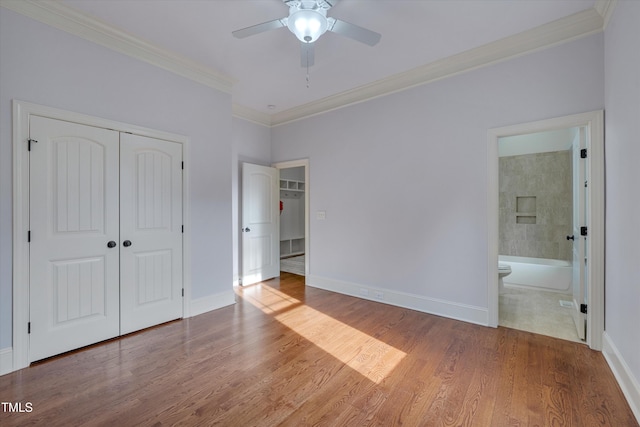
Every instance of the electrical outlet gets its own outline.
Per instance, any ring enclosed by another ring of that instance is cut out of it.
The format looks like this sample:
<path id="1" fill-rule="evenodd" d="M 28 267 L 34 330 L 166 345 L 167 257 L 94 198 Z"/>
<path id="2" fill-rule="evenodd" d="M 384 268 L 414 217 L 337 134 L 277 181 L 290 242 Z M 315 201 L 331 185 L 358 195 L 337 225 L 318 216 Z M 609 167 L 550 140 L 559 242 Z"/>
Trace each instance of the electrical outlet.
<path id="1" fill-rule="evenodd" d="M 361 288 L 359 291 L 361 296 L 365 296 L 365 297 L 369 295 L 369 293 L 368 289 Z"/>
<path id="2" fill-rule="evenodd" d="M 384 293 L 381 291 L 374 291 L 374 295 L 376 299 L 383 300 L 384 298 Z"/>
<path id="3" fill-rule="evenodd" d="M 319 220 L 325 220 L 326 218 L 326 211 L 317 211 L 316 214 L 316 219 Z"/>

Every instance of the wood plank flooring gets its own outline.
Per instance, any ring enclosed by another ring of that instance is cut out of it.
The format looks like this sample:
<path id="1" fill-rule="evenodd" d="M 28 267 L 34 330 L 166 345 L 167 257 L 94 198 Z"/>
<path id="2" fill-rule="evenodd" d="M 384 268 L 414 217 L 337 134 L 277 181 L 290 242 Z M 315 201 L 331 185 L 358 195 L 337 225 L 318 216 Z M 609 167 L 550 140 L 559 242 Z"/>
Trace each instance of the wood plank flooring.
<path id="1" fill-rule="evenodd" d="M 115 426 L 216 425 L 229 426 L 395 426 L 638 426 L 636 421 L 602 355 L 581 344 L 510 329 L 483 327 L 303 286 L 303 277 L 284 273 L 281 278 L 237 290 L 237 304 L 186 320 L 173 322 L 41 362 L 23 370 L 0 377 L 0 401 L 30 403 L 33 411 L 20 413 L 0 411 L 0 426 L 48 425 L 53 426 L 104 425 Z"/>

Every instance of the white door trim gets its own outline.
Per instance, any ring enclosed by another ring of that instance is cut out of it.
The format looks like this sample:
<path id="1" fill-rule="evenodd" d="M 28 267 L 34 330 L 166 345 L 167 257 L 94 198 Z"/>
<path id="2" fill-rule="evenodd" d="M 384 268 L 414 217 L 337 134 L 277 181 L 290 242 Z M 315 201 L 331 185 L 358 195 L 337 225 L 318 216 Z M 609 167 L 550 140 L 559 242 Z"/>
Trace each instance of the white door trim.
<path id="1" fill-rule="evenodd" d="M 498 160 L 498 138 L 503 137 L 566 128 L 585 126 L 590 134 L 587 143 L 588 158 L 587 178 L 588 184 L 587 224 L 588 230 L 587 249 L 587 284 L 588 302 L 587 325 L 587 345 L 594 350 L 601 350 L 604 330 L 604 112 L 600 110 L 580 114 L 492 129 L 488 130 L 487 173 L 488 192 L 487 197 L 488 221 L 488 320 L 489 326 L 498 327 L 498 245 L 499 219 L 498 199 L 499 195 Z"/>
<path id="2" fill-rule="evenodd" d="M 184 224 L 183 247 L 183 281 L 185 294 L 183 300 L 183 317 L 190 317 L 191 285 L 191 260 L 190 250 L 191 246 L 189 184 L 189 137 L 155 130 L 120 122 L 100 118 L 17 100 L 13 100 L 13 300 L 12 311 L 13 327 L 12 332 L 13 370 L 23 369 L 29 365 L 28 325 L 29 319 L 29 246 L 27 242 L 27 236 L 29 225 L 29 158 L 27 150 L 27 142 L 29 135 L 29 116 L 34 115 L 97 127 L 170 141 L 182 144 L 185 167 L 183 174 L 183 220 Z"/>
<path id="3" fill-rule="evenodd" d="M 296 160 L 273 163 L 272 166 L 279 170 L 282 169 L 304 166 L 305 168 L 305 242 L 305 282 L 306 284 L 306 279 L 309 275 L 310 255 L 310 236 L 309 229 L 310 207 L 310 182 L 309 159 L 300 159 Z"/>

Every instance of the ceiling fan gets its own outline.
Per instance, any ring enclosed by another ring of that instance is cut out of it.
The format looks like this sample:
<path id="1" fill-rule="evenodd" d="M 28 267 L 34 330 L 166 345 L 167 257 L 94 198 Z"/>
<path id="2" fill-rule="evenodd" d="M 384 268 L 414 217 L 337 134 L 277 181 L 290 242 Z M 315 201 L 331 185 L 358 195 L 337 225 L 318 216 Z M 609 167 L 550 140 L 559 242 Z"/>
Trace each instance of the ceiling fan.
<path id="1" fill-rule="evenodd" d="M 289 8 L 289 16 L 233 31 L 232 35 L 237 38 L 243 38 L 271 30 L 286 27 L 301 41 L 301 66 L 306 67 L 312 66 L 314 62 L 314 42 L 327 31 L 333 32 L 371 46 L 376 45 L 381 38 L 381 34 L 335 18 L 327 17 L 327 11 L 336 4 L 339 0 L 282 0 Z"/>

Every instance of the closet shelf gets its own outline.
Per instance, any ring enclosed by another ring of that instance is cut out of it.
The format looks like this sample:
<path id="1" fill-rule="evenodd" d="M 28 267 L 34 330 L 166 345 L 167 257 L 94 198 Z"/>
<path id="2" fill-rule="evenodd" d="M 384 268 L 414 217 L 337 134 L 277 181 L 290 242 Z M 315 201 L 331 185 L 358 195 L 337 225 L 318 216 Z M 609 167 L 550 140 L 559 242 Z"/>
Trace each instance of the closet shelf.
<path id="1" fill-rule="evenodd" d="M 294 255 L 299 255 L 304 254 L 305 246 L 305 241 L 304 237 L 300 237 L 302 238 L 282 239 L 280 241 L 280 258 L 287 257 Z"/>
<path id="2" fill-rule="evenodd" d="M 303 239 L 304 239 L 304 235 L 298 235 L 296 236 L 281 236 L 280 241 L 296 240 Z"/>
<path id="3" fill-rule="evenodd" d="M 283 179 L 280 179 L 280 190 L 295 191 L 304 192 L 305 190 L 305 182 L 303 181 Z"/>

